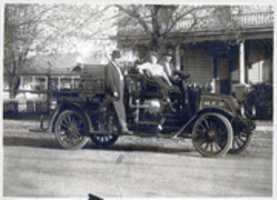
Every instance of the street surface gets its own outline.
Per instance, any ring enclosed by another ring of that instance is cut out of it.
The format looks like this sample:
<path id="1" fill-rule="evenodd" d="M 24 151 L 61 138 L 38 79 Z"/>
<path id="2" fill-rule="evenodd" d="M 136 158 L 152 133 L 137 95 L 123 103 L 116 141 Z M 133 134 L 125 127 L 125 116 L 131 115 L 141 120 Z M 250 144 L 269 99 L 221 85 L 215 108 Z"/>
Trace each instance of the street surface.
<path id="1" fill-rule="evenodd" d="M 45 133 L 32 133 L 27 130 L 35 126 L 33 121 L 4 120 L 4 196 L 68 197 L 86 196 L 89 192 L 101 197 L 202 197 L 247 196 L 256 197 L 272 195 L 272 131 L 264 130 L 256 131 L 251 144 L 246 151 L 239 155 L 228 155 L 223 158 L 211 159 L 201 157 L 194 149 L 190 140 L 179 142 L 166 139 L 150 139 L 127 136 L 120 138 L 111 150 L 95 149 L 92 143 L 82 150 L 70 151 L 60 149 L 53 136 Z"/>

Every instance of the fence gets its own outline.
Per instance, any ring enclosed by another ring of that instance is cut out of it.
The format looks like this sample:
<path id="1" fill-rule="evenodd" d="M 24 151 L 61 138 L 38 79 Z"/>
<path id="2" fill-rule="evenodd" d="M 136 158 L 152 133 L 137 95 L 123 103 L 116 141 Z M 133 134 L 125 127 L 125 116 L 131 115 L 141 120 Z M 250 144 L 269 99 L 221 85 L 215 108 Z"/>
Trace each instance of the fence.
<path id="1" fill-rule="evenodd" d="M 4 115 L 15 115 L 21 113 L 47 113 L 49 110 L 49 103 L 51 99 L 51 95 L 52 91 L 54 91 L 67 88 L 67 89 L 78 88 L 79 83 L 80 79 L 79 75 L 75 73 L 61 74 L 32 74 L 19 74 L 20 80 L 20 84 L 15 98 L 9 98 L 10 90 L 8 86 L 4 87 Z"/>

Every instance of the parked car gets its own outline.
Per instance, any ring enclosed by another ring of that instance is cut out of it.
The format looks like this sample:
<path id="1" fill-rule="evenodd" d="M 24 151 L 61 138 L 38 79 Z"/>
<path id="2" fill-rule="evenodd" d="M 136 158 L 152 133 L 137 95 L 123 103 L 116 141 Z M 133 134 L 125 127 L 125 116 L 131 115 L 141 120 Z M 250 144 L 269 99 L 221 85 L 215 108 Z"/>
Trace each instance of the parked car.
<path id="1" fill-rule="evenodd" d="M 177 76 L 175 86 L 179 88 L 180 93 L 173 92 L 169 94 L 171 104 L 163 107 L 159 86 L 150 78 L 147 75 L 139 74 L 135 68 L 130 67 L 130 70 L 124 76 L 126 84 L 124 101 L 127 113 L 127 121 L 129 129 L 133 131 L 136 136 L 147 137 L 156 137 L 177 139 L 191 138 L 195 148 L 202 156 L 211 157 L 217 157 L 225 155 L 227 153 L 239 153 L 246 149 L 250 141 L 255 125 L 251 120 L 241 114 L 239 105 L 234 97 L 228 96 L 224 96 L 213 94 L 204 94 L 198 89 L 188 85 L 187 82 L 188 77 Z M 63 149 L 79 149 L 84 147 L 90 139 L 99 147 L 107 148 L 113 145 L 119 137 L 123 135 L 120 128 L 115 110 L 112 104 L 113 98 L 107 90 L 106 85 L 105 65 L 86 65 L 81 75 L 80 88 L 76 90 L 63 90 L 59 91 L 55 94 L 56 98 L 53 102 L 53 111 L 49 118 L 47 130 L 55 135 L 57 140 Z"/>

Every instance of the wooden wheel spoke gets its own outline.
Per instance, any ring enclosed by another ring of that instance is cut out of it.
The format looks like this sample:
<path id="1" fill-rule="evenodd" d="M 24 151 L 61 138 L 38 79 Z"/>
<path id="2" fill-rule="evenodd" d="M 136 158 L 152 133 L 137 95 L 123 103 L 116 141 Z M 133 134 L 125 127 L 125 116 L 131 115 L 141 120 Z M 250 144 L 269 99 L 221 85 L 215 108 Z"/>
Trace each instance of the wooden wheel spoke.
<path id="1" fill-rule="evenodd" d="M 206 130 L 204 128 L 200 128 L 200 126 L 196 128 L 196 131 L 200 133 L 202 133 Z"/>
<path id="2" fill-rule="evenodd" d="M 239 147 L 243 144 L 243 140 L 242 142 L 239 136 L 235 136 L 237 137 L 234 137 L 234 141 L 236 145 L 237 143 L 237 147 Z"/>
<path id="3" fill-rule="evenodd" d="M 63 118 L 61 121 L 61 124 L 65 125 L 67 128 L 70 124 L 68 120 L 67 119 L 67 118 Z"/>
<path id="4" fill-rule="evenodd" d="M 199 146 L 203 146 L 206 142 L 206 139 L 203 138 L 199 138 L 197 141 L 197 142 Z"/>
<path id="5" fill-rule="evenodd" d="M 204 149 L 207 150 L 209 146 L 209 143 L 207 142 L 203 143 L 205 144 Z"/>
<path id="6" fill-rule="evenodd" d="M 213 147 L 214 147 L 212 142 L 209 143 L 210 149 L 210 151 L 213 152 Z"/>
<path id="7" fill-rule="evenodd" d="M 245 142 L 247 140 L 247 136 L 245 135 L 240 135 L 238 136 L 242 142 Z"/>
<path id="8" fill-rule="evenodd" d="M 77 126 L 78 126 L 78 125 L 77 121 L 75 117 L 72 117 L 71 120 L 71 124 Z"/>
<path id="9" fill-rule="evenodd" d="M 245 138 L 249 137 L 248 136 L 248 133 L 242 132 L 241 131 L 239 135 Z"/>
<path id="10" fill-rule="evenodd" d="M 215 142 L 214 141 L 216 151 L 220 151 L 221 149 L 221 147 Z"/>
<path id="11" fill-rule="evenodd" d="M 204 118 L 203 123 L 206 128 L 207 129 L 211 128 L 210 127 L 209 123 L 207 119 L 205 119 Z"/>
<path id="12" fill-rule="evenodd" d="M 71 124 L 71 119 L 70 115 L 66 115 L 64 119 L 64 120 L 67 124 Z"/>
<path id="13" fill-rule="evenodd" d="M 62 127 L 66 129 L 68 129 L 67 123 L 66 125 L 63 120 L 60 125 L 60 128 L 62 128 Z"/>
<path id="14" fill-rule="evenodd" d="M 217 128 L 216 123 L 215 123 L 211 121 L 210 120 L 209 126 L 211 129 L 215 129 L 216 131 Z"/>
<path id="15" fill-rule="evenodd" d="M 207 129 L 206 128 L 203 124 L 199 124 L 199 126 L 197 127 L 201 128 L 202 131 L 206 131 Z"/>

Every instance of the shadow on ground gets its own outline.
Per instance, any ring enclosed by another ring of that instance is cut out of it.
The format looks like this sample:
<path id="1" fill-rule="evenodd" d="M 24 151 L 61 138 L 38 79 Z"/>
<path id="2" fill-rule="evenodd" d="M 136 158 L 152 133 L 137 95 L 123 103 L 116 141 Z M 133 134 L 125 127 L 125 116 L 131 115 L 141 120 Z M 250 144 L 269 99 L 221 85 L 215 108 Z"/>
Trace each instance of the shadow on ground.
<path id="1" fill-rule="evenodd" d="M 115 145 L 107 149 L 101 149 L 102 150 L 110 151 L 114 150 L 119 151 L 136 151 L 149 152 L 170 153 L 175 153 L 190 152 L 191 150 L 187 148 L 185 147 L 187 146 L 182 146 L 182 148 L 170 147 L 161 146 L 153 144 L 142 144 L 126 143 L 128 144 L 121 143 L 115 144 Z M 57 143 L 55 139 L 51 138 L 39 138 L 17 137 L 7 137 L 5 138 L 4 139 L 4 146 L 23 146 L 39 148 L 56 149 L 61 149 L 60 145 Z M 84 149 L 88 149 L 101 150 L 92 143 L 89 143 Z"/>
<path id="2" fill-rule="evenodd" d="M 58 144 L 54 139 L 50 138 L 38 138 L 20 137 L 4 137 L 4 146 L 23 146 L 41 148 L 47 148 L 60 149 L 60 148 Z"/>

